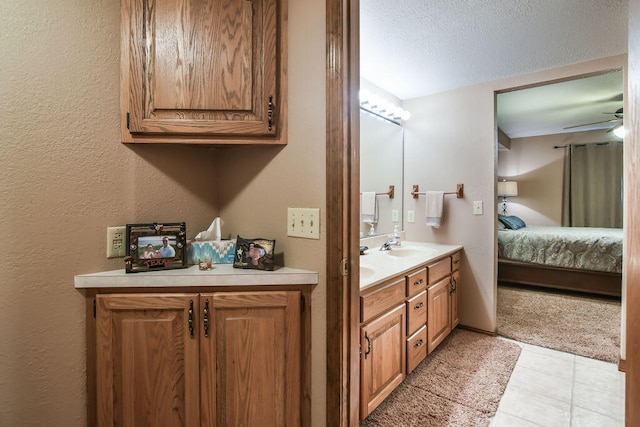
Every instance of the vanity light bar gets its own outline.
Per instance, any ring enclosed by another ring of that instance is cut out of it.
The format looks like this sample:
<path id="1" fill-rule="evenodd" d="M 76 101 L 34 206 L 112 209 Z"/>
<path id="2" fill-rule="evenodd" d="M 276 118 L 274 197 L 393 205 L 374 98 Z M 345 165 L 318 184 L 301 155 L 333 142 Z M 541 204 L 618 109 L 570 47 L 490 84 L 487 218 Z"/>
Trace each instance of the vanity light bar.
<path id="1" fill-rule="evenodd" d="M 361 90 L 359 98 L 360 100 L 360 108 L 370 113 L 387 120 L 398 123 L 402 120 L 409 120 L 411 116 L 410 112 L 386 100 L 375 94 L 371 94 L 368 90 Z"/>

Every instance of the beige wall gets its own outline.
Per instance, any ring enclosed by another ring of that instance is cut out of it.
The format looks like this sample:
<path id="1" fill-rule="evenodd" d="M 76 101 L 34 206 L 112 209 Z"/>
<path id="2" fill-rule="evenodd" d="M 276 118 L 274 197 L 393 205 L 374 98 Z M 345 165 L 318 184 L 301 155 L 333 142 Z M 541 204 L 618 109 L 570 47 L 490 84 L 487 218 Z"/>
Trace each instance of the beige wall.
<path id="1" fill-rule="evenodd" d="M 420 185 L 421 191 L 430 190 L 454 191 L 457 183 L 464 183 L 465 199 L 446 196 L 444 225 L 438 230 L 425 226 L 425 198 L 414 199 L 405 193 L 405 210 L 415 210 L 415 224 L 405 223 L 407 239 L 460 244 L 464 246 L 460 316 L 461 324 L 492 332 L 496 326 L 496 237 L 495 224 L 496 212 L 497 132 L 494 119 L 495 103 L 494 92 L 614 68 L 626 66 L 626 54 L 585 63 L 509 78 L 426 97 L 406 100 L 403 106 L 412 113 L 412 118 L 405 125 L 405 187 L 409 188 L 414 184 Z M 473 215 L 473 201 L 483 201 L 484 215 Z"/>
<path id="2" fill-rule="evenodd" d="M 289 146 L 278 148 L 249 148 L 220 149 L 184 146 L 123 146 L 119 141 L 119 1 L 51 0 L 0 3 L 0 23 L 4 31 L 0 43 L 0 215 L 5 225 L 4 239 L 5 255 L 0 271 L 0 426 L 48 425 L 83 426 L 86 422 L 84 314 L 83 295 L 73 288 L 73 275 L 122 268 L 122 259 L 105 259 L 106 226 L 137 222 L 160 221 L 186 221 L 189 238 L 208 226 L 214 216 L 221 215 L 225 222 L 223 233 L 277 238 L 277 251 L 285 254 L 286 265 L 321 272 L 321 283 L 314 292 L 312 304 L 313 340 L 313 425 L 324 425 L 324 363 L 325 357 L 324 238 L 318 241 L 286 238 L 286 206 L 324 207 L 325 199 L 325 88 L 324 1 L 290 1 L 289 12 Z"/>
<path id="3" fill-rule="evenodd" d="M 518 182 L 518 197 L 508 198 L 507 204 L 508 214 L 521 217 L 528 225 L 549 226 L 560 226 L 562 221 L 562 201 L 564 157 L 565 149 L 554 149 L 554 146 L 563 146 L 571 144 L 580 144 L 620 140 L 611 133 L 604 130 L 578 132 L 512 139 L 510 149 L 498 151 L 498 160 L 497 171 L 498 179 L 514 180 Z M 501 198 L 498 198 L 497 209 L 501 213 L 502 205 Z"/>

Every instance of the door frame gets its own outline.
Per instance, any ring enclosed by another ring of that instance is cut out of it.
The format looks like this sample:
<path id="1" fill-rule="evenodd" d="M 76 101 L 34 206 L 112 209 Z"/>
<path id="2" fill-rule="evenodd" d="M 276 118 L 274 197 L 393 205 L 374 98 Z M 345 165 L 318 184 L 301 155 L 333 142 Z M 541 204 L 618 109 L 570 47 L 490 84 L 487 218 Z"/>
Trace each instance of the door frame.
<path id="1" fill-rule="evenodd" d="M 359 0 L 326 0 L 326 92 L 326 124 L 327 140 L 326 144 L 327 212 L 326 273 L 327 277 L 326 300 L 326 359 L 326 426 L 357 426 L 359 422 L 359 302 L 359 143 Z"/>

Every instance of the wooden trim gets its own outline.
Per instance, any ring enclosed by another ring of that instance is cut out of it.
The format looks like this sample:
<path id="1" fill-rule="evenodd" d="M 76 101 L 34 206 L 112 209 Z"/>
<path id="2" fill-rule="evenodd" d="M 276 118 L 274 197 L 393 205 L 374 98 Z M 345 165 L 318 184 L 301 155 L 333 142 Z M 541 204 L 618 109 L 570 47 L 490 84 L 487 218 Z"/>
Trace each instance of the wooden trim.
<path id="1" fill-rule="evenodd" d="M 326 0 L 327 86 L 326 110 L 327 142 L 326 174 L 327 178 L 327 235 L 326 239 L 327 277 L 326 343 L 327 347 L 326 426 L 358 426 L 359 388 L 359 252 L 358 248 L 359 230 L 358 206 L 359 194 L 359 106 L 357 100 L 359 81 L 359 0 Z M 347 263 L 349 272 L 343 277 L 341 266 L 345 259 Z"/>
<path id="2" fill-rule="evenodd" d="M 458 324 L 457 328 L 474 332 L 479 333 L 490 336 L 497 337 L 498 335 L 497 331 L 489 331 L 465 325 L 459 324 Z"/>
<path id="3" fill-rule="evenodd" d="M 618 370 L 621 372 L 626 372 L 627 368 L 626 360 L 622 358 L 620 358 L 618 364 Z"/>
<path id="4" fill-rule="evenodd" d="M 508 260 L 498 259 L 498 282 L 514 283 L 540 287 L 592 293 L 604 295 L 620 297 L 622 278 L 621 273 L 616 273 L 582 270 L 554 267 Z"/>
<path id="5" fill-rule="evenodd" d="M 96 378 L 97 374 L 96 361 L 96 319 L 94 315 L 95 311 L 95 292 L 91 290 L 87 290 L 85 297 L 85 303 L 86 311 L 85 315 L 86 323 L 86 380 L 87 402 L 87 426 L 92 427 L 97 426 L 97 387 Z"/>
<path id="6" fill-rule="evenodd" d="M 626 350 L 624 356 L 626 360 L 625 418 L 626 426 L 640 426 L 640 360 L 640 261 L 640 218 L 637 213 L 640 208 L 640 188 L 637 184 L 640 179 L 639 161 L 640 155 L 639 143 L 640 139 L 640 2 L 628 1 L 628 24 L 628 43 L 627 92 L 624 97 L 625 127 L 629 126 L 624 143 L 625 182 L 624 191 L 625 208 L 624 213 L 625 222 L 624 227 L 625 245 L 623 255 L 623 264 L 625 268 L 626 300 Z"/>

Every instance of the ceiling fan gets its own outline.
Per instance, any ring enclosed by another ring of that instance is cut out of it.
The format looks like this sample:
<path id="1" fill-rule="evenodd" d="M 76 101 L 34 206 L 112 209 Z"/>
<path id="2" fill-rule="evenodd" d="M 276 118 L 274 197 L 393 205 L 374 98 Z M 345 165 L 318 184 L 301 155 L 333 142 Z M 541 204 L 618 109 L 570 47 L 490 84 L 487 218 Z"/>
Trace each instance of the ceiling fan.
<path id="1" fill-rule="evenodd" d="M 602 113 L 605 114 L 610 114 L 615 117 L 607 120 L 595 122 L 576 125 L 565 127 L 562 129 L 570 129 L 587 126 L 591 126 L 599 124 L 610 123 L 615 123 L 610 130 L 618 126 L 618 122 L 622 125 L 623 117 L 623 108 L 619 108 L 619 109 L 612 113 Z"/>

